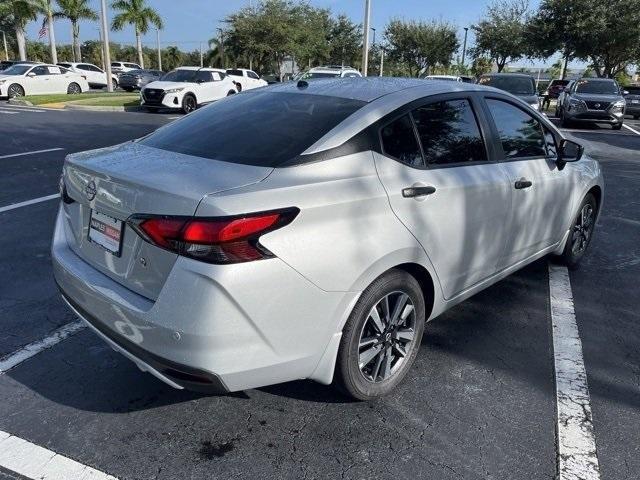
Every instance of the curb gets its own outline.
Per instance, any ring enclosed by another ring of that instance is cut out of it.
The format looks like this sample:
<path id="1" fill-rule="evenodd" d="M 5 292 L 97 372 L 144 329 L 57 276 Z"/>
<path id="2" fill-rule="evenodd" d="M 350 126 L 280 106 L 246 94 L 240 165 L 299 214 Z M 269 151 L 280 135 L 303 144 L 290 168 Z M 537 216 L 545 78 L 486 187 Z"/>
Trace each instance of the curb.
<path id="1" fill-rule="evenodd" d="M 76 105 L 69 103 L 65 105 L 64 109 L 69 110 L 91 111 L 114 112 L 137 111 L 141 111 L 144 109 L 139 106 L 126 107 L 114 106 L 98 106 L 80 105 Z"/>
<path id="2" fill-rule="evenodd" d="M 24 100 L 13 98 L 8 99 L 8 103 L 12 105 L 25 106 L 33 107 L 34 106 L 31 102 Z"/>

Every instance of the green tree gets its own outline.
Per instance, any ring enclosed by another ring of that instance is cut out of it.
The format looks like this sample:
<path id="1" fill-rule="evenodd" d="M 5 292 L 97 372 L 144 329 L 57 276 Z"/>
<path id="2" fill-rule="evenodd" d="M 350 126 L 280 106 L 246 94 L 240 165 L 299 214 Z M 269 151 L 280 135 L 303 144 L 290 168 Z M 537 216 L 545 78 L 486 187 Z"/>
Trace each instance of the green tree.
<path id="1" fill-rule="evenodd" d="M 474 57 L 481 56 L 488 56 L 497 66 L 498 72 L 502 71 L 507 64 L 523 57 L 530 51 L 526 41 L 526 36 L 528 17 L 528 4 L 526 0 L 500 0 L 492 3 L 488 7 L 484 18 L 478 24 L 471 27 L 476 36 L 476 46 L 470 51 Z"/>
<path id="2" fill-rule="evenodd" d="M 341 14 L 336 18 L 331 20 L 328 42 L 329 46 L 329 51 L 328 60 L 330 64 L 345 65 L 354 65 L 358 63 L 362 47 L 362 26 L 354 23 L 345 15 Z M 372 46 L 372 51 L 370 55 L 374 58 L 379 55 L 379 52 L 373 52 L 373 49 L 379 46 Z M 377 55 L 372 54 L 377 53 Z"/>
<path id="3" fill-rule="evenodd" d="M 493 63 L 490 58 L 480 56 L 476 56 L 473 61 L 470 69 L 472 74 L 477 78 L 484 74 L 491 72 Z"/>
<path id="4" fill-rule="evenodd" d="M 405 65 L 410 76 L 418 76 L 423 72 L 428 73 L 432 68 L 440 66 L 448 67 L 451 63 L 452 57 L 459 45 L 456 33 L 456 28 L 452 25 L 441 21 L 421 22 L 414 21 L 408 22 L 394 18 L 386 27 L 384 34 L 388 47 L 388 55 L 390 59 Z"/>
<path id="5" fill-rule="evenodd" d="M 136 39 L 136 47 L 138 55 L 138 62 L 143 69 L 144 67 L 144 60 L 141 39 L 141 35 L 146 34 L 152 25 L 159 29 L 163 28 L 163 21 L 159 14 L 153 9 L 146 4 L 145 0 L 117 0 L 112 3 L 112 9 L 120 12 L 113 18 L 112 25 L 112 29 L 118 31 L 122 30 L 127 25 L 131 25 L 134 27 Z"/>
<path id="6" fill-rule="evenodd" d="M 79 22 L 82 20 L 98 20 L 98 15 L 88 4 L 89 0 L 56 0 L 60 9 L 53 13 L 53 18 L 64 18 L 69 20 L 72 26 L 73 46 L 73 61 L 82 61 L 79 38 L 79 31 L 80 27 Z"/>
<path id="7" fill-rule="evenodd" d="M 53 0 L 25 0 L 34 7 L 36 11 L 44 16 L 43 27 L 46 23 L 48 34 L 51 61 L 54 64 L 58 62 L 55 36 L 54 21 Z"/>
<path id="8" fill-rule="evenodd" d="M 0 0 L 0 17 L 3 23 L 11 27 L 14 31 L 20 60 L 27 60 L 27 53 L 25 32 L 26 26 L 30 21 L 36 20 L 39 11 L 36 5 L 29 0 Z"/>
<path id="9" fill-rule="evenodd" d="M 183 60 L 183 55 L 181 51 L 175 46 L 170 46 L 161 51 L 162 59 L 162 63 L 164 68 L 168 71 L 172 70 L 181 65 Z"/>

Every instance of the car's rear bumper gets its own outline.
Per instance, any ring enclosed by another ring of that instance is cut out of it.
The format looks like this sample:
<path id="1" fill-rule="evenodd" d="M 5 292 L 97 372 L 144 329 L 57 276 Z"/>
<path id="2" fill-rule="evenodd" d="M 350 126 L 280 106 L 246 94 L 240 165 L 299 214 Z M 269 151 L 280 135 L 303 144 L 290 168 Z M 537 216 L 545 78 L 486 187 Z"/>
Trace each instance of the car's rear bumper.
<path id="1" fill-rule="evenodd" d="M 303 378 L 312 378 L 330 340 L 336 332 L 336 326 L 359 292 L 325 292 L 314 285 L 278 258 L 231 265 L 212 265 L 181 257 L 177 260 L 156 301 L 150 300 L 130 290 L 105 275 L 80 258 L 69 246 L 65 229 L 66 213 L 61 207 L 56 223 L 52 248 L 52 260 L 55 279 L 65 299 L 79 315 L 115 347 L 143 368 L 175 387 L 209 391 L 236 391 Z"/>

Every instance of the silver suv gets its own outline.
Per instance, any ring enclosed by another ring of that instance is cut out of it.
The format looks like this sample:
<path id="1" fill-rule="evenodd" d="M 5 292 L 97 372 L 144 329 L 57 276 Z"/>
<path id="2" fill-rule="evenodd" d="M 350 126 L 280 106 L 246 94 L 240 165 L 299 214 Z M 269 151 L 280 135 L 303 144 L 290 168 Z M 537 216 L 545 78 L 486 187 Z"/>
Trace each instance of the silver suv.
<path id="1" fill-rule="evenodd" d="M 618 130 L 622 128 L 626 106 L 626 102 L 620 87 L 614 79 L 588 78 L 583 78 L 574 82 L 566 88 L 558 103 L 557 111 L 561 126 L 568 126 L 571 122 L 592 123 L 606 123 L 612 125 L 613 129 Z"/>

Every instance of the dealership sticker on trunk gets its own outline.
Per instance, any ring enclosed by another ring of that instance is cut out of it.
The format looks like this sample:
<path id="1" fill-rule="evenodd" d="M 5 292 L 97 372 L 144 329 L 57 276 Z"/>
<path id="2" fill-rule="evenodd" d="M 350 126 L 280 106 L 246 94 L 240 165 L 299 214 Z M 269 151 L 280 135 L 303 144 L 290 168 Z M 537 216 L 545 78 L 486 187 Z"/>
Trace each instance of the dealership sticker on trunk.
<path id="1" fill-rule="evenodd" d="M 116 256 L 120 256 L 121 241 L 122 235 L 122 221 L 96 211 L 92 210 L 90 219 L 89 240 L 99 245 Z"/>

